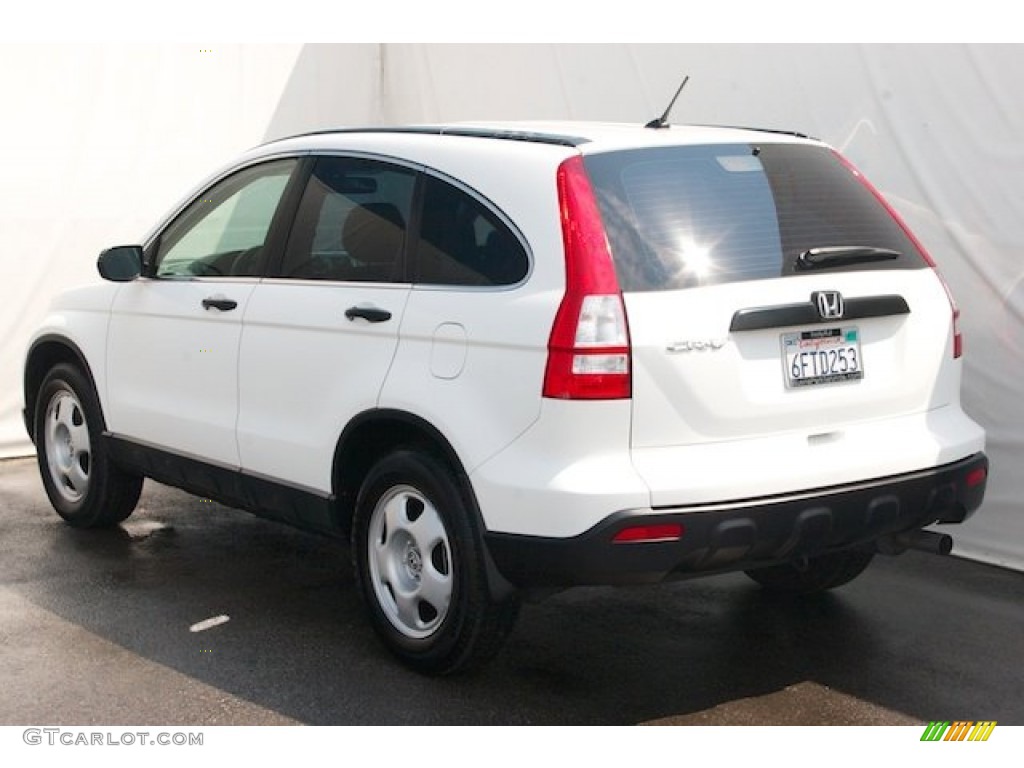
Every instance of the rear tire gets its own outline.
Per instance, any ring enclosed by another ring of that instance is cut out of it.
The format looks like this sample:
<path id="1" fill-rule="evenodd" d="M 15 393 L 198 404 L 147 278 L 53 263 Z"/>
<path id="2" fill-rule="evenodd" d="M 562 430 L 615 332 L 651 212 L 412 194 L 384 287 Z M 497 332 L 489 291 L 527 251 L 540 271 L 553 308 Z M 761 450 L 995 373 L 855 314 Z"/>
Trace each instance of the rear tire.
<path id="1" fill-rule="evenodd" d="M 113 463 L 107 451 L 103 436 L 104 427 L 99 402 L 90 383 L 77 367 L 63 363 L 53 367 L 44 378 L 36 401 L 35 424 L 37 459 L 44 488 L 55 510 L 69 525 L 80 528 L 101 528 L 116 525 L 132 513 L 141 493 L 143 478 L 123 471 Z"/>
<path id="2" fill-rule="evenodd" d="M 427 454 L 403 449 L 384 457 L 370 470 L 359 492 L 352 531 L 352 548 L 355 574 L 375 631 L 393 654 L 410 667 L 425 674 L 442 675 L 472 668 L 496 655 L 513 626 L 518 614 L 518 599 L 496 602 L 490 598 L 486 576 L 483 545 L 475 521 L 456 484 L 450 466 Z"/>
<path id="3" fill-rule="evenodd" d="M 824 554 L 807 559 L 805 563 L 797 564 L 784 564 L 746 571 L 747 575 L 767 590 L 775 593 L 804 595 L 818 593 L 844 585 L 858 576 L 865 570 L 872 560 L 874 553 L 867 550 L 855 549 Z"/>

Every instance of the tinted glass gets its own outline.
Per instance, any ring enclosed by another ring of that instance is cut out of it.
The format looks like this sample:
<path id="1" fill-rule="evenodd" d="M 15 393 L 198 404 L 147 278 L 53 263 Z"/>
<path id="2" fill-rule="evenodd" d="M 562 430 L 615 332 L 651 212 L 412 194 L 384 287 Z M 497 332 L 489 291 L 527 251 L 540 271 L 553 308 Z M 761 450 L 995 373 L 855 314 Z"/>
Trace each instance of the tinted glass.
<path id="1" fill-rule="evenodd" d="M 260 274 L 266 258 L 263 247 L 275 213 L 290 176 L 298 161 L 290 159 L 272 162 L 248 168 L 214 185 L 191 204 L 162 234 L 155 258 L 157 277 L 226 276 L 248 276 Z"/>
<path id="2" fill-rule="evenodd" d="M 318 159 L 303 195 L 289 239 L 281 272 L 284 277 L 346 281 L 392 282 L 404 280 L 403 252 L 416 174 L 413 170 L 371 160 L 335 157 L 323 157 Z"/>
<path id="3" fill-rule="evenodd" d="M 427 175 L 425 180 L 419 237 L 415 253 L 415 282 L 427 284 L 490 286 L 515 284 L 526 276 L 529 264 L 528 257 L 521 243 L 503 222 L 480 201 L 445 181 Z"/>
<path id="4" fill-rule="evenodd" d="M 803 145 L 768 144 L 756 148 L 748 145 L 721 145 L 646 149 L 587 156 L 585 162 L 593 183 L 623 290 L 661 290 L 782 276 L 796 272 L 797 257 L 809 249 L 848 246 L 879 248 L 898 252 L 898 258 L 829 266 L 829 271 L 865 269 L 916 268 L 926 265 L 914 245 L 875 197 L 825 148 Z"/>

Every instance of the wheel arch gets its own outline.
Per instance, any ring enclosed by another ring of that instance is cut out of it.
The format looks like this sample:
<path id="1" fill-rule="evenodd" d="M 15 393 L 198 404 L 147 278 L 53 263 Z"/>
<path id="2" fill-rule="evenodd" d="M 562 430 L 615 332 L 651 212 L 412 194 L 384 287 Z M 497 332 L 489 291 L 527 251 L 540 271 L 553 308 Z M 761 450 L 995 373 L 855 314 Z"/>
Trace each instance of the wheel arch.
<path id="1" fill-rule="evenodd" d="M 58 364 L 67 363 L 74 365 L 82 371 L 96 395 L 97 401 L 100 405 L 100 415 L 101 423 L 105 423 L 98 389 L 90 366 L 78 345 L 67 337 L 55 334 L 48 334 L 38 338 L 32 343 L 26 356 L 23 384 L 25 409 L 23 414 L 26 428 L 32 441 L 36 443 L 35 424 L 35 414 L 39 389 L 48 371 Z"/>
<path id="2" fill-rule="evenodd" d="M 484 535 L 486 528 L 470 479 L 457 452 L 441 431 L 428 421 L 412 413 L 395 409 L 372 409 L 359 414 L 348 423 L 337 443 L 332 464 L 332 481 L 335 499 L 336 526 L 346 535 L 350 532 L 357 497 L 364 479 L 374 464 L 386 455 L 400 449 L 411 449 L 425 451 L 442 460 L 452 470 L 458 488 L 469 511 L 473 515 L 485 560 L 489 588 L 493 599 L 503 599 L 514 593 L 515 589 L 498 570 L 487 547 Z"/>
<path id="3" fill-rule="evenodd" d="M 337 443 L 332 464 L 332 481 L 337 504 L 338 523 L 344 530 L 348 531 L 359 490 L 366 475 L 375 463 L 385 455 L 401 448 L 410 448 L 428 451 L 442 459 L 451 467 L 457 478 L 461 489 L 473 496 L 465 469 L 456 451 L 440 431 L 428 421 L 409 412 L 393 409 L 372 409 L 361 413 L 348 422 Z M 474 512 L 480 514 L 474 499 L 466 498 Z"/>

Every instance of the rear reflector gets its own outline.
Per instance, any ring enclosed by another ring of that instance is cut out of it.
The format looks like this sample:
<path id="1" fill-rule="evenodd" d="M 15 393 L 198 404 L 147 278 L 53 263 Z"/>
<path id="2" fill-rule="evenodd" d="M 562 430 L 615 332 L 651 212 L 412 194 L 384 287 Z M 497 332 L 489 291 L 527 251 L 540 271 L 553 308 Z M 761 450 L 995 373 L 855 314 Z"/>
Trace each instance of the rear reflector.
<path id="1" fill-rule="evenodd" d="M 972 489 L 985 482 L 987 475 L 987 469 L 979 467 L 972 470 L 968 473 L 965 481 L 968 489 Z"/>
<path id="2" fill-rule="evenodd" d="M 675 541 L 682 538 L 684 530 L 682 524 L 659 524 L 653 525 L 630 526 L 621 530 L 613 537 L 613 543 L 633 543 L 654 542 Z"/>
<path id="3" fill-rule="evenodd" d="M 943 284 L 946 289 L 947 295 L 953 308 L 953 329 L 954 337 L 953 341 L 954 345 L 953 354 L 954 359 L 961 358 L 963 350 L 963 342 L 960 327 L 960 311 L 953 298 L 947 284 L 943 279 Z"/>

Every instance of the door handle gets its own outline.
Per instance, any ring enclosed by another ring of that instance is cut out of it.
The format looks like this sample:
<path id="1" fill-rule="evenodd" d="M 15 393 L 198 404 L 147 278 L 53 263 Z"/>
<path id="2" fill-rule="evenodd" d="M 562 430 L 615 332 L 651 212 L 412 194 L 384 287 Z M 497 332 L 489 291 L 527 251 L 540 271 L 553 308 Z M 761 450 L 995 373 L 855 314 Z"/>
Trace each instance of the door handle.
<path id="1" fill-rule="evenodd" d="M 203 299 L 201 303 L 204 309 L 215 308 L 219 310 L 225 311 L 234 310 L 237 306 L 237 301 L 221 297 L 209 297 Z"/>
<path id="2" fill-rule="evenodd" d="M 374 307 L 352 306 L 345 311 L 345 316 L 350 320 L 354 320 L 358 317 L 373 323 L 383 322 L 389 320 L 392 316 L 391 312 Z"/>

